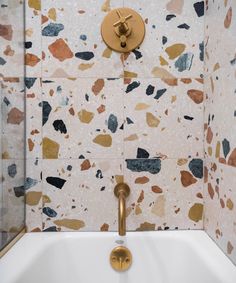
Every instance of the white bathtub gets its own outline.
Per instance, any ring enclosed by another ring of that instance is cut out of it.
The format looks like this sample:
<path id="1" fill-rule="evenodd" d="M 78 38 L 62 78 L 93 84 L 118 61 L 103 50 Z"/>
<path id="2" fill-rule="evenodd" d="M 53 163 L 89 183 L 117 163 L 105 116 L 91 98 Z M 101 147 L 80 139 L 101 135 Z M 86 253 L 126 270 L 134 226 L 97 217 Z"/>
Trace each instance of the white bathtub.
<path id="1" fill-rule="evenodd" d="M 161 232 L 143 232 L 127 233 L 126 237 L 120 237 L 115 233 L 78 233 L 74 232 L 70 233 L 33 233 L 24 235 L 21 239 L 0 261 L 0 283 L 7 283 L 125 283 L 236 283 L 236 268 L 207 235 L 204 231 L 163 231 Z M 109 256 L 112 249 L 120 244 L 128 247 L 132 253 L 133 257 L 133 263 L 128 271 L 121 273 L 114 271 L 111 267 L 109 261 Z"/>

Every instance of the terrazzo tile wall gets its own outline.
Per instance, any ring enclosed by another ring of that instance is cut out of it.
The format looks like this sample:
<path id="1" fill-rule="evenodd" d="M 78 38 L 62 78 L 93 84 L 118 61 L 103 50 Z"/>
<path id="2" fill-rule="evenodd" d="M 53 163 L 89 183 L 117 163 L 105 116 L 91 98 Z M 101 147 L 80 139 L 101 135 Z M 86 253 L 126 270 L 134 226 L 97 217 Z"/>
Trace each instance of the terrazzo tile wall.
<path id="1" fill-rule="evenodd" d="M 8 0 L 2 0 L 0 4 L 0 249 L 6 245 L 24 226 L 25 219 L 24 190 L 24 122 L 25 115 L 24 100 L 25 100 L 24 93 L 24 6 L 22 1 Z"/>
<path id="2" fill-rule="evenodd" d="M 133 230 L 202 229 L 203 197 L 203 77 L 204 1 L 172 0 L 149 1 L 113 0 L 72 0 L 68 1 L 56 0 L 28 0 L 26 4 L 26 56 L 27 136 L 27 178 L 26 186 L 27 214 L 27 231 L 108 231 L 117 230 L 117 200 L 113 194 L 114 185 L 123 180 L 131 186 L 131 195 L 127 201 L 127 229 Z M 125 6 L 132 8 L 139 12 L 145 20 L 146 30 L 146 37 L 141 47 L 128 54 L 119 54 L 112 51 L 103 43 L 100 33 L 100 26 L 104 17 L 111 9 Z"/>
<path id="3" fill-rule="evenodd" d="M 212 1 L 207 1 L 205 30 L 206 36 L 205 40 L 206 50 L 205 57 L 206 63 L 205 70 L 206 74 L 205 83 L 206 102 L 205 119 L 205 156 L 206 160 L 205 173 L 204 198 L 205 199 L 204 228 L 207 232 L 230 258 L 236 263 L 236 159 L 236 57 L 236 2 L 231 0 L 225 1 L 218 0 Z"/>

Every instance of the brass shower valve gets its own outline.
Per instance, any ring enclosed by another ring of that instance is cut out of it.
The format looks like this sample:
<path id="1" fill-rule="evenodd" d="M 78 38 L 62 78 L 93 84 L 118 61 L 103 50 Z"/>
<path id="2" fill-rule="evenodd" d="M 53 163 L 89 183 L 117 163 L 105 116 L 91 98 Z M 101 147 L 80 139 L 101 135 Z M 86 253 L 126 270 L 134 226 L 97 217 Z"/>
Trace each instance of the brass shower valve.
<path id="1" fill-rule="evenodd" d="M 131 33 L 132 29 L 127 21 L 132 18 L 132 15 L 130 14 L 124 17 L 118 9 L 116 12 L 119 18 L 119 21 L 118 21 L 113 24 L 113 26 L 115 29 L 116 34 L 119 36 L 121 43 L 121 47 L 126 47 L 127 39 L 127 38 Z"/>
<path id="2" fill-rule="evenodd" d="M 127 21 L 132 18 L 132 15 L 130 14 L 127 16 L 122 16 L 120 10 L 117 10 L 116 12 L 119 18 L 119 21 L 118 21 L 112 25 L 115 27 L 119 27 L 119 30 L 121 34 L 124 34 L 128 31 L 129 27 L 128 26 Z"/>
<path id="3" fill-rule="evenodd" d="M 139 14 L 135 11 L 129 8 L 120 8 L 110 11 L 105 17 L 101 26 L 101 31 L 102 37 L 104 41 L 110 49 L 120 52 L 129 52 L 138 47 L 142 42 L 144 38 L 145 34 L 145 24 L 143 20 Z"/>

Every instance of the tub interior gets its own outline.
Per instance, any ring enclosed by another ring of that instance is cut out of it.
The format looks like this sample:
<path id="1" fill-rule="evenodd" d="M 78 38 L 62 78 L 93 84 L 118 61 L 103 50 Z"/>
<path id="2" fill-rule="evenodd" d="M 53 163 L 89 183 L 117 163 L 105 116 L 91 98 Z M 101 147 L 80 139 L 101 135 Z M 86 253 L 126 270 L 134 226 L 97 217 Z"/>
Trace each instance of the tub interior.
<path id="1" fill-rule="evenodd" d="M 62 283 L 66 282 L 75 283 L 88 283 L 96 281 L 100 283 L 121 282 L 137 283 L 148 282 L 152 283 L 156 282 L 161 283 L 183 283 L 187 282 L 196 283 L 226 283 L 232 281 L 222 281 L 224 274 L 221 274 L 222 267 L 222 263 L 232 264 L 203 231 L 192 232 L 174 232 L 146 233 L 128 233 L 124 240 L 118 237 L 115 233 L 103 235 L 86 233 L 81 236 L 76 236 L 69 233 L 63 233 L 57 237 L 49 233 L 48 237 L 44 234 L 38 237 L 41 243 L 29 236 L 24 239 L 26 246 L 23 254 L 25 259 L 27 259 L 27 263 L 20 265 L 18 277 L 8 283 L 28 283 L 32 282 L 37 283 L 48 283 L 55 282 Z M 133 262 L 131 267 L 128 271 L 121 273 L 115 271 L 110 267 L 109 256 L 112 249 L 120 244 L 129 248 L 133 256 Z M 215 264 L 214 257 L 219 257 L 219 261 Z M 26 242 L 27 238 L 30 243 Z"/>

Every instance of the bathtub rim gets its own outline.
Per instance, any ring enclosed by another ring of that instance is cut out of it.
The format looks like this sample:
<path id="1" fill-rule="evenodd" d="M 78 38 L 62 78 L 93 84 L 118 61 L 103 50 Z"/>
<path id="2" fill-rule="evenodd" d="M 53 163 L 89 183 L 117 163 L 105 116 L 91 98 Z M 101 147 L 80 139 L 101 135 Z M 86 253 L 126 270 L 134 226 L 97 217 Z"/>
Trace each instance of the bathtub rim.
<path id="1" fill-rule="evenodd" d="M 26 234 L 26 228 L 24 227 L 14 236 L 16 237 L 13 237 L 11 241 L 0 250 L 0 259 L 11 250 L 16 243 Z"/>
<path id="2" fill-rule="evenodd" d="M 118 246 L 117 240 L 127 239 L 127 247 L 129 247 L 129 242 L 131 242 L 132 238 L 154 239 L 158 241 L 158 238 L 167 240 L 174 239 L 172 240 L 178 239 L 188 244 L 192 245 L 193 250 L 199 252 L 204 259 L 206 259 L 207 266 L 212 270 L 217 270 L 217 274 L 221 280 L 226 276 L 227 283 L 236 282 L 227 278 L 229 274 L 236 278 L 236 267 L 233 262 L 229 259 L 212 239 L 204 230 L 171 230 L 165 231 L 150 231 L 130 232 L 124 237 L 119 236 L 117 232 L 63 232 L 44 232 L 26 233 L 9 251 L 0 261 L 0 270 L 2 265 L 8 266 L 14 260 L 20 259 L 19 255 L 25 248 L 24 244 L 28 245 L 29 252 L 29 256 L 31 260 L 37 259 L 45 250 L 53 244 L 65 239 L 85 239 L 89 240 L 98 238 L 109 239 L 109 246 L 114 245 Z M 21 262 L 23 270 L 19 270 L 19 274 L 23 273 L 28 268 L 27 261 L 25 259 L 25 265 Z M 210 259 L 218 257 L 220 258 L 216 260 L 209 263 Z M 220 272 L 219 270 L 219 266 L 224 266 Z"/>

